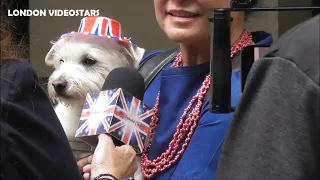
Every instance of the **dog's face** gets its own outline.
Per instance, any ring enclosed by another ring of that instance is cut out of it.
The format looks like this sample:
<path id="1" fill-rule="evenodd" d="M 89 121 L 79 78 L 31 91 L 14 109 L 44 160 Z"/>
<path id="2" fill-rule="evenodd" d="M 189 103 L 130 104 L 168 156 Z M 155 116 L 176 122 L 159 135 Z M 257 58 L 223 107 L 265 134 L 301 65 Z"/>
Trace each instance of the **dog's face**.
<path id="1" fill-rule="evenodd" d="M 46 64 L 54 67 L 54 71 L 51 75 L 48 82 L 48 90 L 50 98 L 61 103 L 70 104 L 74 101 L 80 100 L 85 98 L 88 92 L 100 91 L 105 80 L 108 74 L 112 69 L 120 67 L 137 67 L 143 55 L 145 50 L 143 49 L 124 42 L 98 37 L 82 35 L 68 35 L 61 38 L 55 43 L 48 53 L 45 59 Z"/>

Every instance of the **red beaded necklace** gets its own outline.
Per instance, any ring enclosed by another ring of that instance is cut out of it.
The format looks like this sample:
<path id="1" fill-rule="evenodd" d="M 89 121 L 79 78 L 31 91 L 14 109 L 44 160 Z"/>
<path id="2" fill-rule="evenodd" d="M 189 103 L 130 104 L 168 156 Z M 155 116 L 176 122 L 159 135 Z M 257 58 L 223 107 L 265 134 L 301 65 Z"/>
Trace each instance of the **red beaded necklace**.
<path id="1" fill-rule="evenodd" d="M 178 160 L 184 152 L 187 147 L 196 128 L 200 116 L 200 112 L 203 102 L 204 97 L 208 90 L 210 85 L 210 75 L 207 75 L 202 85 L 196 94 L 189 103 L 188 107 L 184 111 L 176 128 L 176 132 L 175 132 L 167 150 L 154 160 L 148 160 L 148 152 L 150 148 L 152 142 L 159 118 L 158 117 L 158 112 L 160 91 L 158 94 L 156 100 L 154 109 L 155 113 L 151 119 L 149 137 L 147 141 L 146 146 L 142 154 L 141 159 L 141 165 L 144 177 L 148 178 L 152 178 L 157 172 L 162 172 L 168 168 Z M 249 32 L 245 30 L 238 41 L 231 48 L 231 58 L 245 47 L 252 44 L 252 36 Z M 179 53 L 173 63 L 171 67 L 174 68 L 178 67 L 182 62 L 181 53 Z M 178 152 L 178 148 L 183 138 L 184 140 L 184 142 L 181 149 Z M 188 113 L 191 109 L 197 100 L 197 103 L 187 118 L 186 117 Z M 188 136 L 184 139 L 184 138 L 186 135 Z"/>

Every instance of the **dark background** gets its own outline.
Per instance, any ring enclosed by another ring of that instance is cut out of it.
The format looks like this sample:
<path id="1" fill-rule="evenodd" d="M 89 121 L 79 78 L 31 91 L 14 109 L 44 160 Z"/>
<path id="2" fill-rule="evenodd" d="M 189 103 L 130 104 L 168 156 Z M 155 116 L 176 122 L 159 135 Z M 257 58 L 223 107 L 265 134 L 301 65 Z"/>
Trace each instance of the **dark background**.
<path id="1" fill-rule="evenodd" d="M 320 6 L 320 0 L 313 0 L 312 3 L 313 6 Z M 316 10 L 314 11 L 313 12 L 313 16 L 317 16 L 315 15 L 320 14 L 320 10 Z"/>

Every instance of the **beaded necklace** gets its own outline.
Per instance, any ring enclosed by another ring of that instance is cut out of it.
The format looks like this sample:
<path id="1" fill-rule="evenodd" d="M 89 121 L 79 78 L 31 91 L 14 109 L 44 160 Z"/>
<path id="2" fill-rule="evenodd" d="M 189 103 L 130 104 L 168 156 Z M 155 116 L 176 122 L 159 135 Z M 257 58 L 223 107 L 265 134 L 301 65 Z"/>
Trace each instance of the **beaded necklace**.
<path id="1" fill-rule="evenodd" d="M 179 159 L 186 149 L 197 126 L 197 124 L 200 118 L 200 113 L 204 98 L 210 86 L 210 75 L 207 75 L 202 85 L 185 109 L 176 128 L 176 132 L 175 132 L 167 150 L 160 155 L 160 156 L 153 160 L 148 160 L 148 152 L 150 148 L 155 132 L 159 118 L 158 119 L 158 114 L 159 100 L 160 92 L 159 91 L 156 100 L 154 109 L 155 113 L 152 117 L 150 127 L 149 137 L 147 141 L 146 146 L 142 154 L 141 159 L 141 165 L 144 177 L 148 178 L 152 178 L 156 174 L 164 171 L 170 167 Z M 231 58 L 245 47 L 252 44 L 252 36 L 249 32 L 245 30 L 242 34 L 240 38 L 231 48 Z M 173 63 L 171 67 L 175 68 L 182 64 L 182 60 L 181 53 L 179 53 Z M 178 150 L 180 143 L 184 139 L 184 143 L 179 151 Z M 194 108 L 195 101 L 197 102 Z M 190 114 L 187 113 L 192 110 Z M 187 114 L 189 116 L 186 118 Z"/>

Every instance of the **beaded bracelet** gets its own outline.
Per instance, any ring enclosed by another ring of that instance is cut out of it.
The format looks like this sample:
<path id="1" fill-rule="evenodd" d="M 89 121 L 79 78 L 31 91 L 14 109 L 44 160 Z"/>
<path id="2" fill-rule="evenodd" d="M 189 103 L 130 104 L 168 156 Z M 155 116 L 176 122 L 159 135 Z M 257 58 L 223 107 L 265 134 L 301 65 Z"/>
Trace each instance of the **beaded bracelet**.
<path id="1" fill-rule="evenodd" d="M 114 176 L 110 174 L 106 173 L 105 174 L 101 174 L 94 178 L 94 180 L 119 180 Z"/>

